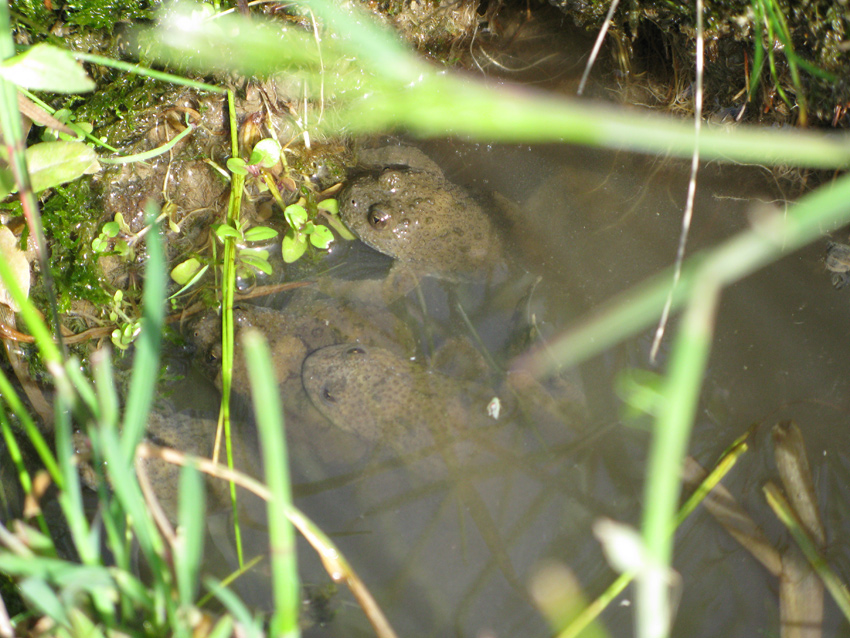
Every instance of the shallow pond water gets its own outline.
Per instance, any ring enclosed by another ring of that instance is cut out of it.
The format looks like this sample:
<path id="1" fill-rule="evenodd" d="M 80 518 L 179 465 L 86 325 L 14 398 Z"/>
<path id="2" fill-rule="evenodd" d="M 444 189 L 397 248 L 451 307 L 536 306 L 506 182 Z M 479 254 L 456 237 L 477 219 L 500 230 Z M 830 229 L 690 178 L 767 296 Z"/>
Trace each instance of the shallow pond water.
<path id="1" fill-rule="evenodd" d="M 357 440 L 315 428 L 313 417 L 287 422 L 296 504 L 334 539 L 376 598 L 399 635 L 548 636 L 551 632 L 524 589 L 543 564 L 553 561 L 573 569 L 588 598 L 598 595 L 614 578 L 590 527 L 602 516 L 639 525 L 649 420 L 626 421 L 614 388 L 619 375 L 632 367 L 664 372 L 665 354 L 677 326 L 673 317 L 658 365 L 648 362 L 651 329 L 564 374 L 567 384 L 584 394 L 586 415 L 541 426 L 508 411 L 502 420 L 462 441 L 456 465 L 443 457 L 423 471 L 419 450 Z M 672 264 L 687 187 L 687 162 L 566 146 L 500 146 L 444 140 L 418 144 L 454 182 L 479 192 L 497 191 L 517 207 L 504 243 L 511 263 L 510 277 L 491 285 L 422 278 L 421 289 L 389 307 L 412 331 L 418 365 L 430 364 L 472 381 L 481 370 L 468 349 L 454 340 L 476 334 L 501 365 L 507 365 L 517 333 L 534 325 L 546 341 L 554 338 L 595 307 Z M 776 478 L 768 430 L 779 420 L 794 419 L 804 432 L 827 530 L 827 553 L 842 575 L 850 566 L 845 536 L 849 435 L 846 427 L 850 362 L 845 350 L 850 291 L 834 289 L 823 264 L 824 240 L 785 258 L 724 291 L 690 452 L 706 467 L 738 436 L 755 425 L 754 445 L 725 483 L 780 549 L 791 543 L 765 504 L 760 488 Z M 675 564 L 682 578 L 674 636 L 746 636 L 779 633 L 778 583 L 701 509 L 678 531 Z M 701 169 L 689 254 L 715 245 L 749 226 L 752 215 L 781 214 L 787 198 L 797 194 L 762 168 L 712 164 Z M 341 590 L 328 601 L 334 617 L 307 630 L 307 636 L 372 636 L 371 628 L 348 592 Z M 227 511 L 210 515 L 209 567 L 223 575 L 235 567 Z M 558 42 L 543 38 L 531 45 L 533 59 L 547 61 L 534 68 L 556 88 L 574 87 L 574 75 L 550 74 L 547 64 L 581 70 L 575 59 L 566 60 Z M 387 260 L 360 246 L 346 246 L 333 258 L 350 279 L 387 269 Z M 247 556 L 267 553 L 262 507 L 248 502 L 244 518 Z M 629 589 L 603 613 L 602 621 L 613 636 L 633 635 Z M 314 591 L 330 582 L 314 551 L 299 539 L 301 579 Z M 250 604 L 268 606 L 269 582 L 261 567 L 234 585 Z M 825 636 L 848 634 L 831 601 L 826 602 Z M 508 398 L 504 387 L 488 380 L 493 393 Z M 527 61 L 521 56 L 509 61 L 519 68 Z M 278 309 L 288 299 L 267 302 Z M 193 401 L 197 392 L 180 392 Z"/>
<path id="2" fill-rule="evenodd" d="M 649 437 L 636 423 L 621 420 L 621 404 L 613 388 L 618 375 L 630 367 L 664 372 L 664 347 L 657 367 L 648 362 L 649 331 L 581 365 L 578 370 L 587 403 L 588 419 L 547 438 L 532 436 L 518 419 L 494 430 L 490 446 L 475 438 L 475 451 L 451 473 L 421 472 L 398 448 L 329 463 L 298 443 L 312 434 L 299 431 L 299 422 L 289 422 L 296 503 L 334 539 L 374 594 L 400 635 L 549 635 L 548 627 L 521 589 L 549 559 L 572 568 L 589 597 L 597 595 L 614 578 L 589 528 L 600 515 L 639 525 L 644 464 Z M 485 345 L 496 351 L 512 336 L 511 318 L 521 298 L 546 339 L 551 339 L 590 309 L 673 263 L 686 187 L 686 163 L 563 147 L 499 147 L 446 141 L 421 145 L 454 181 L 478 190 L 496 188 L 519 205 L 526 221 L 508 243 L 526 269 L 542 278 L 517 277 L 494 288 L 422 279 L 422 303 L 409 296 L 404 315 L 417 336 L 420 362 L 428 361 L 453 335 L 470 333 L 454 309 L 459 301 Z M 841 530 L 850 523 L 844 504 L 850 437 L 846 428 L 850 363 L 843 352 L 850 299 L 846 290 L 835 290 L 823 265 L 825 241 L 818 241 L 724 291 L 709 366 L 689 452 L 707 467 L 738 436 L 754 425 L 753 447 L 725 482 L 779 549 L 791 543 L 765 504 L 761 490 L 767 480 L 776 480 L 769 430 L 779 420 L 794 419 L 803 431 L 827 530 L 827 553 L 842 574 L 850 565 Z M 777 581 L 700 509 L 677 535 L 675 566 L 682 574 L 681 599 L 673 633 L 680 636 L 737 636 L 778 632 Z M 774 205 L 781 215 L 784 193 L 763 169 L 709 165 L 703 168 L 689 253 L 715 245 L 748 226 L 750 217 Z M 368 635 L 371 630 L 350 596 L 342 591 L 331 602 L 333 620 L 306 633 L 317 636 Z M 601 617 L 613 636 L 632 634 L 631 589 Z M 299 552 L 303 580 L 318 586 L 329 582 L 312 550 L 303 542 Z M 826 602 L 825 636 L 847 634 L 830 600 Z M 262 606 L 267 582 L 258 575 L 241 592 Z M 262 523 L 249 538 L 250 552 L 264 552 Z M 358 260 L 363 253 L 357 249 L 343 260 Z M 674 317 L 667 337 L 668 344 L 677 327 Z"/>

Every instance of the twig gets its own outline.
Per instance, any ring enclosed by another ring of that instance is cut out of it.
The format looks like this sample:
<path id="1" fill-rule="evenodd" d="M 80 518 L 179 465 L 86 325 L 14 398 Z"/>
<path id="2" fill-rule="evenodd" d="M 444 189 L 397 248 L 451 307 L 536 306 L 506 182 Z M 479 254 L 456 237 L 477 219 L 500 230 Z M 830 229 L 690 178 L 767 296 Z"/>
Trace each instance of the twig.
<path id="1" fill-rule="evenodd" d="M 656 332 L 650 352 L 650 361 L 654 363 L 664 334 L 672 305 L 674 291 L 680 279 L 688 236 L 692 220 L 697 176 L 699 165 L 699 141 L 702 119 L 704 60 L 703 0 L 697 0 L 696 5 L 696 86 L 694 112 L 694 143 L 685 211 L 683 216 L 681 231 L 674 268 L 673 279 Z"/>
<path id="2" fill-rule="evenodd" d="M 577 95 L 582 95 L 590 72 L 595 62 L 602 44 L 609 28 L 614 13 L 619 3 L 619 0 L 612 0 L 604 22 L 598 34 L 577 90 Z"/>

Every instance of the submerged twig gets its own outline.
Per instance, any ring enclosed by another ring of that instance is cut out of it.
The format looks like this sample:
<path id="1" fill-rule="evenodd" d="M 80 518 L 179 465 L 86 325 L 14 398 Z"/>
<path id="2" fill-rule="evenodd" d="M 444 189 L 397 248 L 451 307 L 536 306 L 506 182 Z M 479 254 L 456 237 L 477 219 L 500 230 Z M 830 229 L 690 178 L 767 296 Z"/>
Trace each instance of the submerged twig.
<path id="1" fill-rule="evenodd" d="M 578 95 L 582 95 L 590 72 L 598 55 L 600 49 L 608 30 L 615 11 L 619 3 L 619 0 L 612 0 L 604 22 L 600 29 L 595 42 L 586 66 L 581 78 L 577 92 Z"/>
<path id="2" fill-rule="evenodd" d="M 663 338 L 673 301 L 674 292 L 681 276 L 688 236 L 692 220 L 696 186 L 696 181 L 699 165 L 699 139 L 702 121 L 703 84 L 704 64 L 703 0 L 697 0 L 696 7 L 696 85 L 694 111 L 694 142 L 685 210 L 683 217 L 672 282 L 653 341 L 650 353 L 650 362 L 655 362 L 660 344 Z"/>

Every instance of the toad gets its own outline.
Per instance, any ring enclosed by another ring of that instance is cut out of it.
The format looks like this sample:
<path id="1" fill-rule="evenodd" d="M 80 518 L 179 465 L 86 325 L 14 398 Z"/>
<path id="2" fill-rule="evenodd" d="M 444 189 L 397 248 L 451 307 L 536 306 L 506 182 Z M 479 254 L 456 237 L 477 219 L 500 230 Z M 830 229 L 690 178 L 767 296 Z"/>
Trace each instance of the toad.
<path id="1" fill-rule="evenodd" d="M 496 429 L 512 423 L 516 426 L 529 416 L 534 427 L 520 427 L 536 440 L 563 441 L 584 412 L 583 397 L 576 399 L 575 391 L 560 404 L 539 385 L 532 386 L 527 378 L 518 379 L 511 372 L 496 390 L 488 383 L 448 375 L 384 349 L 356 344 L 340 344 L 316 350 L 303 361 L 302 378 L 305 391 L 317 409 L 336 427 L 371 443 L 385 446 L 391 454 L 405 461 L 412 460 L 411 467 L 417 473 L 431 475 L 445 473 L 435 451 L 448 463 L 457 455 L 464 458 L 485 449 L 494 450 Z M 485 441 L 475 446 L 476 437 L 484 437 Z M 431 457 L 420 464 L 419 459 L 430 453 Z"/>
<path id="2" fill-rule="evenodd" d="M 314 451 L 316 457 L 330 464 L 348 464 L 364 453 L 364 449 L 343 432 L 331 426 L 316 410 L 305 394 L 301 380 L 302 362 L 315 349 L 339 343 L 357 342 L 380 346 L 403 356 L 412 354 L 414 347 L 412 336 L 406 326 L 382 307 L 364 303 L 315 296 L 310 292 L 297 293 L 282 311 L 248 305 L 234 309 L 235 339 L 236 354 L 234 364 L 232 388 L 237 399 L 247 403 L 251 393 L 245 361 L 239 353 L 242 334 L 248 328 L 258 329 L 268 341 L 287 421 L 287 431 L 290 437 L 303 438 L 302 444 Z M 191 324 L 188 337 L 198 351 L 206 373 L 221 388 L 220 371 L 220 319 L 216 313 L 210 312 Z"/>
<path id="3" fill-rule="evenodd" d="M 351 179 L 340 195 L 340 215 L 345 224 L 368 246 L 397 260 L 391 280 L 403 273 L 419 276 L 431 276 L 452 281 L 485 279 L 499 271 L 503 263 L 501 242 L 496 229 L 479 201 L 463 188 L 447 180 L 442 171 L 427 155 L 413 147 L 389 146 L 360 151 L 359 161 L 365 172 Z"/>

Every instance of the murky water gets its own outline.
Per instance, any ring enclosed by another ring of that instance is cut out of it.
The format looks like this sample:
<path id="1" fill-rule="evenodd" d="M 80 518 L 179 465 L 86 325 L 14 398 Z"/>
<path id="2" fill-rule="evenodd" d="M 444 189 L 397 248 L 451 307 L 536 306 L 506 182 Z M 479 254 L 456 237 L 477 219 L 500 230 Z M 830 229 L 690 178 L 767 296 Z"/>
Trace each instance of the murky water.
<path id="1" fill-rule="evenodd" d="M 320 463 L 297 445 L 299 423 L 289 422 L 297 504 L 333 537 L 377 598 L 400 635 L 548 635 L 549 628 L 521 590 L 543 562 L 552 559 L 573 568 L 589 597 L 597 594 L 614 578 L 589 528 L 600 515 L 638 525 L 647 434 L 620 419 L 620 404 L 612 388 L 616 376 L 629 367 L 664 370 L 647 362 L 650 331 L 582 365 L 578 371 L 588 401 L 588 420 L 558 433 L 556 444 L 543 444 L 515 422 L 494 433 L 492 445 L 469 458 L 455 475 L 428 475 L 401 454 L 401 468 L 391 464 L 385 452 L 344 463 Z M 846 571 L 849 557 L 840 530 L 850 522 L 844 504 L 847 455 L 846 415 L 850 365 L 843 353 L 849 297 L 847 291 L 834 290 L 823 264 L 824 242 L 818 242 L 724 291 L 709 368 L 690 450 L 706 466 L 747 427 L 757 426 L 753 447 L 726 483 L 780 549 L 790 542 L 765 504 L 760 490 L 767 480 L 776 480 L 768 432 L 776 421 L 793 418 L 804 432 L 826 523 L 829 555 L 837 569 Z M 511 242 L 525 267 L 543 278 L 526 301 L 546 337 L 554 336 L 590 309 L 672 263 L 686 189 L 685 163 L 562 147 L 493 147 L 448 141 L 423 145 L 455 181 L 481 190 L 497 186 L 523 210 L 529 223 Z M 679 533 L 675 565 L 683 577 L 675 634 L 683 636 L 739 636 L 778 631 L 777 582 L 706 514 L 698 511 Z M 453 334 L 469 335 L 452 306 L 456 297 L 485 343 L 495 350 L 511 335 L 510 315 L 527 287 L 504 284 L 496 291 L 424 279 L 424 312 L 410 296 L 407 317 L 419 341 L 420 361 Z M 748 226 L 750 216 L 766 205 L 782 206 L 783 192 L 760 168 L 706 166 L 702 171 L 690 253 L 712 246 Z M 371 630 L 348 594 L 342 591 L 331 602 L 335 618 L 306 635 L 331 636 L 367 635 Z M 630 590 L 602 616 L 613 636 L 631 634 Z M 304 545 L 299 552 L 303 580 L 318 586 L 329 582 L 312 550 Z M 826 636 L 846 634 L 831 603 L 827 602 Z M 265 582 L 261 576 L 247 586 L 251 599 L 263 601 Z M 259 529 L 252 550 L 262 552 L 265 540 Z"/>
<path id="2" fill-rule="evenodd" d="M 552 560 L 572 568 L 589 598 L 597 595 L 614 579 L 590 527 L 602 515 L 638 526 L 648 433 L 624 420 L 614 386 L 618 375 L 631 367 L 664 371 L 664 347 L 658 367 L 648 363 L 650 330 L 636 338 L 590 360 L 566 377 L 573 388 L 582 387 L 588 416 L 539 424 L 511 415 L 471 434 L 456 465 L 443 455 L 438 471 L 422 470 L 421 450 L 406 451 L 379 443 L 357 448 L 353 439 L 316 431 L 309 419 L 288 422 L 296 504 L 334 539 L 376 598 L 399 635 L 548 636 L 551 630 L 526 595 L 526 585 L 542 564 Z M 499 191 L 522 211 L 505 243 L 512 269 L 508 281 L 489 285 L 422 280 L 421 299 L 413 294 L 389 307 L 412 331 L 421 365 L 441 359 L 447 368 L 469 372 L 469 352 L 452 340 L 476 334 L 501 365 L 507 364 L 510 340 L 532 323 L 550 340 L 593 308 L 673 263 L 687 188 L 687 162 L 566 146 L 495 146 L 446 140 L 420 144 L 453 181 L 478 191 Z M 776 421 L 793 418 L 804 432 L 827 529 L 828 556 L 840 573 L 849 574 L 850 556 L 841 531 L 850 524 L 846 503 L 850 435 L 846 426 L 850 380 L 850 358 L 845 355 L 850 291 L 833 289 L 823 265 L 824 242 L 817 242 L 724 291 L 710 363 L 690 450 L 705 466 L 751 425 L 757 426 L 753 446 L 726 483 L 779 548 L 790 542 L 764 503 L 760 488 L 775 477 L 768 432 Z M 777 582 L 701 510 L 679 531 L 675 565 L 683 577 L 675 636 L 746 636 L 778 633 Z M 750 216 L 781 209 L 792 192 L 761 168 L 709 164 L 701 170 L 689 254 L 708 248 L 748 227 Z M 574 74 L 554 74 L 548 67 L 581 69 L 576 59 L 566 60 L 559 41 L 541 37 L 530 44 L 518 38 L 519 58 L 500 57 L 519 68 L 530 45 L 539 64 L 532 70 L 556 88 L 574 87 Z M 372 636 L 368 623 L 348 592 L 341 589 L 330 601 L 333 618 L 306 631 L 308 636 Z M 210 565 L 224 573 L 235 567 L 227 511 L 211 514 Z M 244 519 L 247 555 L 268 552 L 261 507 L 250 502 Z M 602 615 L 613 636 L 632 635 L 631 589 Z M 312 548 L 299 539 L 300 573 L 305 584 L 318 589 L 330 582 Z M 350 275 L 387 266 L 366 249 L 346 247 L 335 258 Z M 235 585 L 249 603 L 268 605 L 268 582 L 262 567 Z M 826 635 L 848 634 L 831 602 L 827 601 Z M 495 395 L 508 396 L 498 381 L 489 387 Z M 667 344 L 677 325 L 672 319 Z"/>

